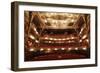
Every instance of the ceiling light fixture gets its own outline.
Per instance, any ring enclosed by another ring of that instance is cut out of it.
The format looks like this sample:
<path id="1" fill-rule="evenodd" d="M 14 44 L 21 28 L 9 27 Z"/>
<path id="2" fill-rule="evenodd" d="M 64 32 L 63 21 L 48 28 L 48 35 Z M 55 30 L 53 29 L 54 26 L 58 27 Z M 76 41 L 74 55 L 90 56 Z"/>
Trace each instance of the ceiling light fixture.
<path id="1" fill-rule="evenodd" d="M 76 50 L 78 50 L 77 46 L 75 49 Z"/>
<path id="2" fill-rule="evenodd" d="M 88 38 L 87 40 L 86 38 L 86 42 L 89 42 Z"/>
<path id="3" fill-rule="evenodd" d="M 38 33 L 35 27 L 34 26 L 34 31 L 35 31 L 37 35 Z"/>
<path id="4" fill-rule="evenodd" d="M 85 47 L 81 49 L 86 50 L 88 49 Z"/>
<path id="5" fill-rule="evenodd" d="M 54 48 L 54 50 L 59 50 L 56 48 Z"/>
<path id="6" fill-rule="evenodd" d="M 47 41 L 50 43 L 51 43 L 51 41 Z"/>
<path id="7" fill-rule="evenodd" d="M 53 39 L 56 40 L 58 39 Z"/>
<path id="8" fill-rule="evenodd" d="M 31 51 L 31 52 L 36 50 L 32 48 L 28 50 Z"/>
<path id="9" fill-rule="evenodd" d="M 48 38 L 51 40 L 53 40 L 53 38 Z"/>
<path id="10" fill-rule="evenodd" d="M 39 41 L 37 40 L 34 41 L 37 43 L 39 43 Z"/>
<path id="11" fill-rule="evenodd" d="M 32 35 L 28 36 L 32 39 L 34 39 L 36 38 Z"/>
<path id="12" fill-rule="evenodd" d="M 72 48 L 68 48 L 69 52 L 71 49 Z"/>
<path id="13" fill-rule="evenodd" d="M 61 50 L 65 50 L 65 48 L 61 48 Z"/>
<path id="14" fill-rule="evenodd" d="M 82 40 L 79 40 L 79 42 L 82 42 Z"/>
<path id="15" fill-rule="evenodd" d="M 81 38 L 84 39 L 88 36 L 86 35 L 85 35 Z"/>
<path id="16" fill-rule="evenodd" d="M 45 39 L 48 39 L 48 37 L 45 37 Z"/>
<path id="17" fill-rule="evenodd" d="M 71 39 L 74 39 L 74 37 L 71 37 Z"/>

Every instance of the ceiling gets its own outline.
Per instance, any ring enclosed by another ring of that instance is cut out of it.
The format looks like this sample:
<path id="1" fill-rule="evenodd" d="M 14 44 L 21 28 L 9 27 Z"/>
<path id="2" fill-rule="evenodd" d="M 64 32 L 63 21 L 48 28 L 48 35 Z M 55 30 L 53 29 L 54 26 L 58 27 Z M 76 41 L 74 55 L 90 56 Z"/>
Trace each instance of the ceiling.
<path id="1" fill-rule="evenodd" d="M 77 28 L 77 27 L 75 27 L 77 25 L 75 24 L 79 18 L 82 16 L 82 14 L 75 14 L 75 13 L 51 13 L 51 12 L 38 12 L 39 13 L 33 14 L 34 17 L 33 17 L 33 22 L 35 22 L 35 24 L 38 24 L 37 21 L 40 23 L 41 22 L 41 24 L 39 26 L 41 25 L 42 26 L 42 28 L 45 28 L 45 29 L 73 29 L 73 28 Z M 40 21 L 40 22 L 39 21 Z"/>

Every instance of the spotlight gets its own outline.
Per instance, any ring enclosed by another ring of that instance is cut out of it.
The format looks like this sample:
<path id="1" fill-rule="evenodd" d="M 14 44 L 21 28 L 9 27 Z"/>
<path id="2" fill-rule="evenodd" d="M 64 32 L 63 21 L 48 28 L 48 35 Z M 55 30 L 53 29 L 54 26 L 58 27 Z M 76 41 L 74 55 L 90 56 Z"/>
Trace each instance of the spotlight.
<path id="1" fill-rule="evenodd" d="M 68 43 L 71 43 L 71 41 L 68 41 Z"/>
<path id="2" fill-rule="evenodd" d="M 45 39 L 48 39 L 48 37 L 45 37 Z"/>
<path id="3" fill-rule="evenodd" d="M 84 39 L 88 36 L 86 35 L 85 35 L 81 38 Z"/>
<path id="4" fill-rule="evenodd" d="M 65 48 L 61 48 L 61 50 L 65 50 Z"/>
<path id="5" fill-rule="evenodd" d="M 44 20 L 45 23 L 47 23 L 47 20 Z"/>
<path id="6" fill-rule="evenodd" d="M 51 52 L 51 49 L 49 47 L 46 52 L 47 53 Z"/>
<path id="7" fill-rule="evenodd" d="M 67 39 L 63 39 L 61 40 L 65 40 Z"/>
<path id="8" fill-rule="evenodd" d="M 47 42 L 51 43 L 53 42 L 49 41 Z"/>
<path id="9" fill-rule="evenodd" d="M 86 38 L 86 42 L 89 42 L 88 38 L 87 40 Z"/>
<path id="10" fill-rule="evenodd" d="M 32 39 L 34 39 L 36 38 L 32 35 L 28 36 Z"/>
<path id="11" fill-rule="evenodd" d="M 71 37 L 71 39 L 74 39 L 74 37 Z"/>
<path id="12" fill-rule="evenodd" d="M 78 50 L 78 48 L 75 48 L 75 50 Z"/>
<path id="13" fill-rule="evenodd" d="M 36 29 L 35 27 L 34 30 L 36 33 L 37 35 L 38 33 Z"/>
<path id="14" fill-rule="evenodd" d="M 59 50 L 56 48 L 54 48 L 54 50 Z"/>
<path id="15" fill-rule="evenodd" d="M 34 41 L 37 43 L 39 43 L 39 41 L 37 40 Z"/>
<path id="16" fill-rule="evenodd" d="M 66 38 L 66 40 L 69 40 L 71 38 Z"/>
<path id="17" fill-rule="evenodd" d="M 71 49 L 72 48 L 68 48 L 69 52 Z"/>
<path id="18" fill-rule="evenodd" d="M 37 34 L 38 34 L 37 30 L 36 33 Z"/>
<path id="19" fill-rule="evenodd" d="M 43 51 L 45 49 L 41 48 L 40 51 Z"/>
<path id="20" fill-rule="evenodd" d="M 34 31 L 36 31 L 36 28 L 34 26 Z"/>
<path id="21" fill-rule="evenodd" d="M 56 40 L 58 39 L 53 39 Z"/>
<path id="22" fill-rule="evenodd" d="M 81 49 L 86 50 L 88 49 L 85 47 Z"/>
<path id="23" fill-rule="evenodd" d="M 63 39 L 59 39 L 57 40 L 61 40 Z"/>
<path id="24" fill-rule="evenodd" d="M 74 22 L 76 20 L 72 19 L 71 22 Z"/>
<path id="25" fill-rule="evenodd" d="M 82 40 L 79 40 L 79 42 L 82 42 Z"/>
<path id="26" fill-rule="evenodd" d="M 53 38 L 48 38 L 51 40 L 53 40 Z"/>
<path id="27" fill-rule="evenodd" d="M 81 34 L 83 30 L 83 28 L 82 28 L 79 34 Z"/>
<path id="28" fill-rule="evenodd" d="M 36 50 L 32 48 L 28 50 L 31 51 L 31 52 Z"/>
<path id="29" fill-rule="evenodd" d="M 52 49 L 49 48 L 46 50 L 50 51 Z"/>

